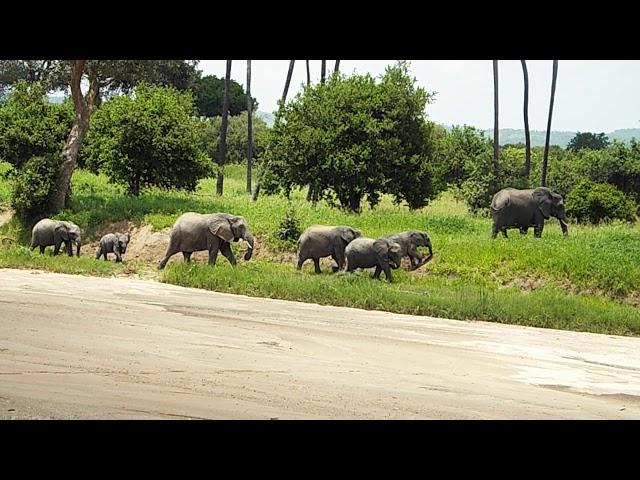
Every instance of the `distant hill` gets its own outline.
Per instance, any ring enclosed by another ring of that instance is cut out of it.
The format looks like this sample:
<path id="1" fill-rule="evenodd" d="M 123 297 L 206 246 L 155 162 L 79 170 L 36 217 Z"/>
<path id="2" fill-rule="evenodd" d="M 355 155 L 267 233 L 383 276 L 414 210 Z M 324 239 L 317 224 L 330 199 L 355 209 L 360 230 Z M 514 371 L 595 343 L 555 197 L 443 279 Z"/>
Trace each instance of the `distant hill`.
<path id="1" fill-rule="evenodd" d="M 501 145 L 510 144 L 525 143 L 525 138 L 524 129 L 500 129 L 499 140 Z M 618 140 L 628 144 L 633 137 L 640 141 L 640 129 L 619 129 L 606 134 L 610 141 Z M 576 135 L 577 131 L 552 131 L 550 137 L 550 145 L 558 145 L 566 148 L 571 139 Z M 546 131 L 539 131 L 531 130 L 530 134 L 532 146 L 545 146 Z M 493 138 L 493 129 L 489 129 L 484 131 L 488 138 Z M 446 126 L 444 127 L 448 130 L 452 127 Z M 601 132 L 591 132 L 595 134 Z"/>

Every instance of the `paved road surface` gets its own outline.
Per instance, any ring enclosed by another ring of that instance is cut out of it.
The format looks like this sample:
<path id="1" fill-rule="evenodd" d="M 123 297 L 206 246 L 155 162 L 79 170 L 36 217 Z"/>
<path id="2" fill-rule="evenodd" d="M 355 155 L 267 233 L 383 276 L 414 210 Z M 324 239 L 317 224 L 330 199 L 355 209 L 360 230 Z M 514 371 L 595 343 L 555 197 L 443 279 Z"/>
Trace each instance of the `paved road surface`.
<path id="1" fill-rule="evenodd" d="M 421 317 L 230 295 L 127 279 L 89 277 L 0 269 L 0 418 L 75 419 L 601 419 L 640 419 L 640 339 Z"/>

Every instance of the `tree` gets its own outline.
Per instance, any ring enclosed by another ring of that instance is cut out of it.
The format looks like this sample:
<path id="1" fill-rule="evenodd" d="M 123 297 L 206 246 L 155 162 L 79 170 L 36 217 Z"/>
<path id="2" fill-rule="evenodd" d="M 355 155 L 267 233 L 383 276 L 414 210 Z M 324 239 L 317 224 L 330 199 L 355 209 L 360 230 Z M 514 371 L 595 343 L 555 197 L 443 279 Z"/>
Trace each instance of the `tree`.
<path id="1" fill-rule="evenodd" d="M 493 162 L 494 176 L 496 179 L 499 175 L 499 153 L 500 149 L 499 142 L 499 120 L 498 109 L 499 105 L 498 94 L 498 61 L 493 59 L 494 96 L 494 131 L 493 154 Z"/>
<path id="2" fill-rule="evenodd" d="M 283 93 L 282 98 L 282 99 L 283 104 L 286 100 L 287 95 L 291 80 L 295 62 L 295 60 L 290 60 L 290 62 Z"/>
<path id="3" fill-rule="evenodd" d="M 432 124 L 425 121 L 425 106 L 432 101 L 432 95 L 415 85 L 415 80 L 409 76 L 407 62 L 400 62 L 387 70 L 377 83 L 370 75 L 346 77 L 337 73 L 328 78 L 326 82 L 305 88 L 291 101 L 279 109 L 273 129 L 269 133 L 269 149 L 264 153 L 265 173 L 263 186 L 270 194 L 282 188 L 287 195 L 295 187 L 313 186 L 316 193 L 332 203 L 336 201 L 347 210 L 358 212 L 364 197 L 373 208 L 379 202 L 381 193 L 390 193 L 397 202 L 405 201 L 411 208 L 422 208 L 437 192 L 434 181 L 433 151 L 434 145 Z"/>
<path id="4" fill-rule="evenodd" d="M 199 179 L 211 174 L 211 160 L 200 147 L 198 120 L 192 116 L 192 95 L 190 91 L 180 92 L 170 87 L 141 84 L 134 89 L 134 94 L 118 96 L 104 103 L 95 113 L 85 147 L 88 165 L 93 169 L 104 171 L 114 183 L 126 184 L 128 194 L 138 196 L 145 187 L 154 186 L 165 188 L 182 188 L 193 191 Z"/>
<path id="5" fill-rule="evenodd" d="M 587 132 L 582 133 L 578 132 L 569 142 L 566 149 L 576 152 L 583 149 L 600 150 L 607 148 L 610 144 L 609 140 L 605 133 L 596 134 Z"/>
<path id="6" fill-rule="evenodd" d="M 339 68 L 340 60 L 336 60 L 335 63 L 334 72 L 338 72 L 339 70 Z"/>
<path id="7" fill-rule="evenodd" d="M 531 167 L 531 145 L 529 125 L 528 114 L 528 103 L 529 83 L 527 67 L 525 60 L 521 60 L 521 63 L 523 71 L 524 87 L 523 112 L 524 118 L 526 150 L 525 151 L 525 163 L 523 173 L 523 175 L 528 181 Z"/>
<path id="8" fill-rule="evenodd" d="M 322 60 L 321 63 L 321 83 L 323 84 L 325 83 L 326 71 L 326 60 Z"/>
<path id="9" fill-rule="evenodd" d="M 198 78 L 194 82 L 193 90 L 196 108 L 201 116 L 209 117 L 222 116 L 223 108 L 223 102 L 225 83 L 225 78 L 219 78 L 215 76 L 210 75 Z M 234 80 L 230 80 L 229 93 L 229 115 L 234 116 L 238 115 L 242 112 L 247 111 L 248 106 L 247 95 L 251 100 L 252 110 L 256 110 L 258 106 L 258 102 L 246 92 L 242 86 Z"/>
<path id="10" fill-rule="evenodd" d="M 220 139 L 217 158 L 218 164 L 218 169 L 216 185 L 216 195 L 223 195 L 224 169 L 224 165 L 226 162 L 226 152 L 227 148 L 226 141 L 227 128 L 228 124 L 229 105 L 230 81 L 232 61 L 227 59 L 222 111 L 222 115 L 220 135 Z"/>
<path id="11" fill-rule="evenodd" d="M 251 60 L 247 60 L 247 118 L 247 164 L 246 187 L 247 193 L 251 193 L 252 170 L 253 152 L 253 117 L 251 95 L 250 91 L 251 85 Z"/>
<path id="12" fill-rule="evenodd" d="M 306 60 L 306 64 L 307 82 L 307 86 L 310 85 L 311 81 L 310 71 L 309 60 Z"/>
<path id="13" fill-rule="evenodd" d="M 549 112 L 545 145 L 542 170 L 541 181 L 541 186 L 547 186 L 548 155 L 551 127 L 553 109 L 556 85 L 558 65 L 558 61 L 554 59 L 553 66 L 551 92 Z"/>

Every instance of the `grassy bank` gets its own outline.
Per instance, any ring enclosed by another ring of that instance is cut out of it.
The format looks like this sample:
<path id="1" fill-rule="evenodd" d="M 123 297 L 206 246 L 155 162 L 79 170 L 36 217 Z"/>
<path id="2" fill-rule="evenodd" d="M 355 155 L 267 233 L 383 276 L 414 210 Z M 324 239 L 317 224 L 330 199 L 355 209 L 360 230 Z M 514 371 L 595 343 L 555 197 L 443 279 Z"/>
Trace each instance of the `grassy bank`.
<path id="1" fill-rule="evenodd" d="M 215 269 L 202 264 L 171 264 L 160 278 L 165 282 L 226 292 L 406 313 L 464 319 L 473 319 L 607 333 L 639 334 L 640 310 L 634 307 L 640 299 L 640 228 L 620 223 L 597 227 L 570 225 L 570 237 L 563 238 L 556 220 L 547 223 L 542 239 L 535 239 L 531 232 L 525 238 L 512 230 L 509 239 L 490 240 L 490 218 L 470 215 L 464 205 L 447 193 L 422 210 L 410 211 L 385 197 L 377 209 L 357 215 L 334 209 L 322 202 L 315 206 L 305 201 L 305 192 L 294 192 L 290 201 L 281 196 L 263 196 L 254 204 L 245 192 L 244 167 L 232 165 L 226 168 L 224 197 L 214 196 L 215 180 L 201 180 L 195 193 L 169 192 L 153 189 L 136 198 L 124 196 L 121 188 L 108 183 L 106 177 L 79 170 L 73 176 L 73 197 L 68 209 L 55 217 L 73 220 L 83 228 L 85 242 L 95 240 L 105 224 L 123 220 L 152 225 L 156 229 L 168 228 L 185 211 L 213 212 L 222 211 L 245 216 L 252 230 L 262 241 L 259 256 L 232 269 L 221 256 Z M 434 260 L 416 272 L 394 271 L 395 284 L 370 280 L 370 273 L 313 275 L 311 264 L 298 273 L 291 262 L 282 263 L 277 252 L 295 252 L 295 243 L 282 241 L 276 237 L 279 224 L 292 205 L 303 229 L 314 224 L 347 224 L 359 229 L 368 237 L 377 237 L 409 229 L 425 230 L 432 238 L 435 254 Z M 125 274 L 155 267 L 126 261 L 124 265 L 95 261 L 90 257 L 77 259 L 42 257 L 18 246 L 28 243 L 31 227 L 14 220 L 0 228 L 0 267 L 33 268 L 97 275 Z M 6 182 L 0 181 L 0 193 L 6 189 Z"/>

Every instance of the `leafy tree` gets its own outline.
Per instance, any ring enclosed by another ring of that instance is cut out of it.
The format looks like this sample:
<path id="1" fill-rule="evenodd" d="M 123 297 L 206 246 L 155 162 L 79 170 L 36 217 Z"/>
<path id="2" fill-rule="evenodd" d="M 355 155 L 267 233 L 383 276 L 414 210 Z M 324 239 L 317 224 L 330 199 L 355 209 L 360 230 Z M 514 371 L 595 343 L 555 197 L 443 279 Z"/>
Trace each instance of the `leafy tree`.
<path id="1" fill-rule="evenodd" d="M 568 142 L 567 149 L 572 151 L 577 152 L 583 149 L 600 150 L 607 148 L 610 143 L 608 138 L 605 133 L 593 134 L 595 133 L 585 132 L 583 133 L 579 132 Z"/>
<path id="2" fill-rule="evenodd" d="M 637 207 L 632 200 L 614 186 L 607 183 L 596 183 L 589 180 L 582 180 L 571 192 L 567 197 L 566 202 L 566 208 L 567 214 L 575 218 L 579 221 L 596 224 L 604 221 L 618 219 L 628 221 L 634 221 L 637 213 Z"/>
<path id="3" fill-rule="evenodd" d="M 406 201 L 411 208 L 423 207 L 437 192 L 437 186 L 434 182 L 434 132 L 431 124 L 424 121 L 425 106 L 432 101 L 432 95 L 415 85 L 415 79 L 409 78 L 407 62 L 400 62 L 396 65 L 388 68 L 378 83 L 369 75 L 355 75 L 347 77 L 337 72 L 333 73 L 325 83 L 307 86 L 290 102 L 277 112 L 275 125 L 269 133 L 269 144 L 264 156 L 267 171 L 264 175 L 264 186 L 270 194 L 281 188 L 287 194 L 295 187 L 312 186 L 316 199 L 321 197 L 333 202 L 337 200 L 343 208 L 356 212 L 360 210 L 361 200 L 365 197 L 372 208 L 377 204 L 382 193 L 391 193 L 397 202 Z"/>
<path id="4" fill-rule="evenodd" d="M 127 185 L 129 194 L 137 196 L 144 187 L 153 186 L 164 188 L 183 188 L 193 192 L 199 179 L 211 174 L 211 160 L 199 147 L 199 122 L 191 115 L 193 109 L 191 92 L 179 92 L 173 88 L 141 84 L 134 89 L 133 95 L 123 95 L 107 101 L 95 114 L 85 147 L 88 164 L 95 169 L 101 169 L 110 177 L 111 181 Z"/>
<path id="5" fill-rule="evenodd" d="M 208 76 L 200 77 L 195 80 L 193 85 L 193 89 L 195 104 L 200 115 L 207 117 L 222 116 L 222 107 L 223 101 L 225 77 Z M 230 80 L 229 97 L 229 115 L 234 116 L 239 114 L 247 110 L 247 95 L 242 85 L 233 80 Z M 257 110 L 258 102 L 251 96 L 253 111 Z"/>
<path id="6" fill-rule="evenodd" d="M 443 128 L 437 128 L 435 132 L 436 144 L 437 177 L 447 186 L 454 186 L 459 187 L 469 176 L 471 166 L 479 154 L 489 153 L 492 147 L 491 141 L 485 137 L 484 132 L 468 125 L 454 127 L 448 132 Z"/>

